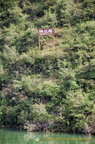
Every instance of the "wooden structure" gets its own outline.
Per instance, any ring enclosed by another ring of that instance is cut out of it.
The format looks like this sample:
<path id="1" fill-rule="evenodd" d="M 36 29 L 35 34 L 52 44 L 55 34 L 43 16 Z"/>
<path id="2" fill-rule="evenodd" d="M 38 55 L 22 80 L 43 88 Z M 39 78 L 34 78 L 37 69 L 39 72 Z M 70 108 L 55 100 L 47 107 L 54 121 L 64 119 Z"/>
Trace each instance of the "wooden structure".
<path id="1" fill-rule="evenodd" d="M 40 51 L 41 42 L 44 42 L 40 40 L 40 36 L 50 36 L 51 35 L 52 36 L 53 48 L 55 46 L 54 33 L 54 29 L 52 28 L 40 28 L 38 31 L 38 37 L 39 49 Z M 49 41 L 50 41 L 50 40 L 49 39 Z"/>

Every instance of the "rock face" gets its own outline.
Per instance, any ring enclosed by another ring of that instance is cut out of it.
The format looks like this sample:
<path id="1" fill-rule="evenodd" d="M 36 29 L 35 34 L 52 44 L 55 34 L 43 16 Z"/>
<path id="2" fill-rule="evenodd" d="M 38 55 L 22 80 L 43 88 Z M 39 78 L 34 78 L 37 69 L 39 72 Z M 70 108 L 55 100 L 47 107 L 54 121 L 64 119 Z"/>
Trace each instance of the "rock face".
<path id="1" fill-rule="evenodd" d="M 82 132 L 85 134 L 95 134 L 95 124 L 91 126 L 86 126 L 83 130 Z"/>
<path id="2" fill-rule="evenodd" d="M 44 128 L 47 128 L 49 124 L 49 122 L 40 123 L 38 122 L 33 123 L 35 122 L 28 122 L 24 125 L 24 129 L 26 129 L 28 131 L 42 131 L 46 129 Z"/>

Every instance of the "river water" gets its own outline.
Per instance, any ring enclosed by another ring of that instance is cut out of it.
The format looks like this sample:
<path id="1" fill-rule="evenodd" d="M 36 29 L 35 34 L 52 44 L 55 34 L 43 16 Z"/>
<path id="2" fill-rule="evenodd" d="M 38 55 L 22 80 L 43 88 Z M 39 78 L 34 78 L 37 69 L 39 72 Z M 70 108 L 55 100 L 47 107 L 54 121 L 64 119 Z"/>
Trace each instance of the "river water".
<path id="1" fill-rule="evenodd" d="M 72 134 L 56 133 L 49 133 L 33 132 L 27 132 L 23 131 L 9 130 L 1 129 L 0 132 L 0 144 L 95 144 L 95 136 L 88 136 L 80 134 Z"/>

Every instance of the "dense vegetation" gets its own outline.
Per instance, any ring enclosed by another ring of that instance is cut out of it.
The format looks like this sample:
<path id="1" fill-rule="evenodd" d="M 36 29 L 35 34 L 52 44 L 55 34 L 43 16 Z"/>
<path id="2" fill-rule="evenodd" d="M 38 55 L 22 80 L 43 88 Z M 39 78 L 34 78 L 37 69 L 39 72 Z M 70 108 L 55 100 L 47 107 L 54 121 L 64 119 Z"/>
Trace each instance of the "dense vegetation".
<path id="1" fill-rule="evenodd" d="M 95 0 L 1 0 L 0 3 L 0 126 L 8 126 L 8 125 L 25 129 L 28 122 L 37 123 L 42 123 L 49 122 L 48 126 L 45 130 L 55 131 L 70 132 L 82 132 L 82 130 L 91 126 L 95 125 L 95 57 Z M 42 50 L 38 51 L 38 41 L 37 30 L 41 27 L 53 27 L 55 30 L 55 36 L 56 46 L 52 47 L 51 43 L 42 43 Z"/>

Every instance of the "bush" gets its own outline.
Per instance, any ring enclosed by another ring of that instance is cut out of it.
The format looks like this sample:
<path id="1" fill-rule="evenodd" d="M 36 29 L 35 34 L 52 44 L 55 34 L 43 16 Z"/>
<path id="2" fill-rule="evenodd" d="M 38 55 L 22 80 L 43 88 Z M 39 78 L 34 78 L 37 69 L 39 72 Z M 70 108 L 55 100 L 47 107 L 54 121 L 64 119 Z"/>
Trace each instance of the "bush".
<path id="1" fill-rule="evenodd" d="M 90 105 L 88 105 L 89 100 L 86 94 L 82 93 L 82 91 L 80 90 L 76 90 L 78 91 L 74 91 L 68 92 L 65 106 L 65 112 L 66 122 L 68 126 L 73 132 L 80 131 L 81 131 L 86 122 L 86 115 L 87 117 L 86 113 L 90 113 L 91 111 Z"/>
<path id="2" fill-rule="evenodd" d="M 49 10 L 45 10 L 44 13 L 45 13 L 43 17 L 38 19 L 37 20 L 35 24 L 36 26 L 40 28 L 40 27 L 48 25 L 50 27 L 56 27 L 57 26 L 57 22 L 56 15 L 55 13 L 51 12 L 50 8 Z"/>

